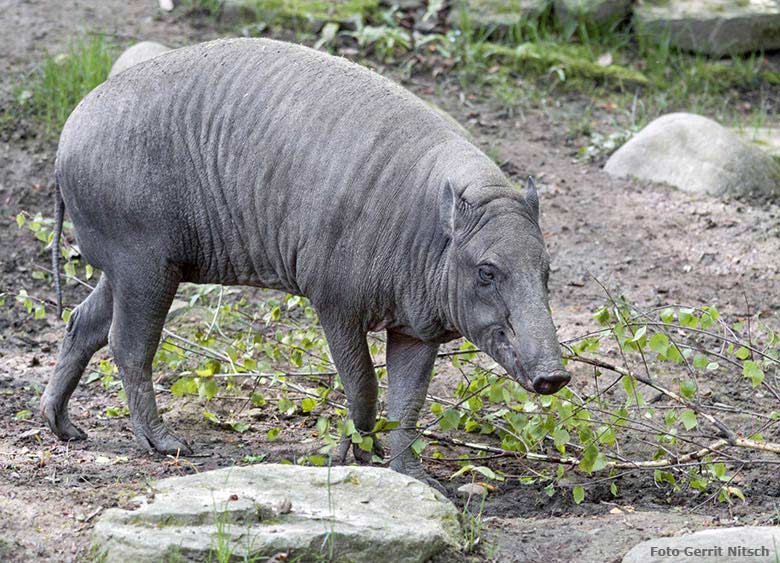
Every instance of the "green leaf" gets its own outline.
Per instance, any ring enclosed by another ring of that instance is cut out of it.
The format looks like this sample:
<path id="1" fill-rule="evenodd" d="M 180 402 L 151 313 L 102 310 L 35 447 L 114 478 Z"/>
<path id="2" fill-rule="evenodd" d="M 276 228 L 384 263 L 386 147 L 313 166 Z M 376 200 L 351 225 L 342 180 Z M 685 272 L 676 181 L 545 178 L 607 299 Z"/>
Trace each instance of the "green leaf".
<path id="1" fill-rule="evenodd" d="M 680 415 L 680 419 L 684 426 L 686 430 L 690 431 L 692 429 L 696 427 L 698 423 L 696 415 L 694 411 L 690 409 L 684 409 Z"/>
<path id="2" fill-rule="evenodd" d="M 250 425 L 248 423 L 239 421 L 228 421 L 227 426 L 231 429 L 236 432 L 241 433 L 245 432 L 250 429 Z"/>
<path id="3" fill-rule="evenodd" d="M 411 444 L 410 448 L 415 455 L 419 457 L 424 449 L 426 448 L 428 444 L 424 439 L 418 438 Z"/>
<path id="4" fill-rule="evenodd" d="M 618 489 L 616 484 L 613 480 L 610 485 L 610 493 L 611 493 L 613 497 L 617 497 L 618 493 Z"/>
<path id="5" fill-rule="evenodd" d="M 303 413 L 308 413 L 312 411 L 316 406 L 317 402 L 314 398 L 307 397 L 302 400 L 301 405 Z"/>
<path id="6" fill-rule="evenodd" d="M 185 377 L 180 377 L 171 387 L 171 394 L 175 397 L 182 397 L 185 395 L 195 393 L 194 384 L 193 378 Z M 100 371 L 103 371 L 103 362 L 101 362 Z"/>
<path id="7" fill-rule="evenodd" d="M 196 383 L 198 392 L 200 398 L 209 401 L 219 393 L 219 386 L 216 380 L 212 378 L 203 379 L 199 378 Z"/>
<path id="8" fill-rule="evenodd" d="M 764 373 L 757 363 L 751 360 L 746 360 L 743 364 L 743 373 L 744 377 L 750 379 L 753 387 L 755 388 L 763 382 L 764 378 Z"/>
<path id="9" fill-rule="evenodd" d="M 461 417 L 460 413 L 454 409 L 448 409 L 442 416 L 438 423 L 442 430 L 447 430 L 457 428 L 459 424 Z"/>
<path id="10" fill-rule="evenodd" d="M 124 414 L 121 408 L 113 407 L 107 407 L 105 411 L 105 415 L 109 417 L 120 417 Z"/>
<path id="11" fill-rule="evenodd" d="M 266 434 L 267 439 L 270 441 L 275 441 L 278 437 L 281 430 L 281 428 L 279 427 L 276 427 L 269 429 Z"/>
<path id="12" fill-rule="evenodd" d="M 308 458 L 309 463 L 316 466 L 323 466 L 327 465 L 327 459 L 325 456 L 315 455 L 310 455 Z"/>
<path id="13" fill-rule="evenodd" d="M 553 434 L 554 445 L 561 451 L 564 451 L 566 443 L 570 441 L 570 435 L 568 431 L 564 428 L 560 427 L 555 430 Z"/>
<path id="14" fill-rule="evenodd" d="M 578 505 L 582 503 L 585 497 L 585 493 L 583 487 L 578 485 L 573 488 L 572 493 L 573 499 L 576 505 Z"/>
<path id="15" fill-rule="evenodd" d="M 651 336 L 649 341 L 649 345 L 651 349 L 659 355 L 665 357 L 667 353 L 669 346 L 669 338 L 664 334 L 660 333 L 656 333 Z"/>
<path id="16" fill-rule="evenodd" d="M 295 410 L 295 404 L 287 397 L 281 397 L 278 402 L 278 408 L 279 412 L 286 414 L 292 414 Z"/>
<path id="17" fill-rule="evenodd" d="M 400 425 L 400 421 L 390 421 L 383 418 L 379 418 L 375 424 L 372 431 L 373 433 L 388 431 L 392 430 L 396 428 Z"/>
<path id="18" fill-rule="evenodd" d="M 16 221 L 18 228 L 22 228 L 24 225 L 26 221 L 26 219 L 23 213 L 19 213 L 16 217 Z"/>
<path id="19" fill-rule="evenodd" d="M 735 355 L 738 359 L 743 360 L 747 360 L 750 356 L 750 350 L 744 347 L 740 347 L 735 353 Z"/>
<path id="20" fill-rule="evenodd" d="M 595 444 L 591 444 L 583 450 L 581 461 L 579 465 L 579 468 L 589 474 L 602 469 L 606 466 L 606 459 L 603 453 L 599 452 L 599 451 Z"/>
<path id="21" fill-rule="evenodd" d="M 29 410 L 24 409 L 26 410 L 21 410 L 16 413 L 14 417 L 15 420 L 20 421 L 24 420 L 28 420 L 33 417 L 32 416 L 32 412 Z"/>
<path id="22" fill-rule="evenodd" d="M 609 324 L 610 318 L 611 318 L 609 310 L 606 306 L 601 306 L 592 316 L 601 326 Z"/>
<path id="23" fill-rule="evenodd" d="M 698 369 L 705 369 L 709 362 L 707 357 L 704 354 L 698 353 L 694 355 L 693 366 Z"/>
<path id="24" fill-rule="evenodd" d="M 697 387 L 695 382 L 691 379 L 685 379 L 680 381 L 680 393 L 686 398 L 690 398 L 696 393 Z"/>
<path id="25" fill-rule="evenodd" d="M 660 313 L 660 318 L 663 323 L 668 324 L 673 323 L 675 313 L 673 308 L 664 308 Z"/>
<path id="26" fill-rule="evenodd" d="M 694 311 L 691 309 L 680 309 L 678 315 L 678 319 L 681 325 L 687 327 L 693 328 L 697 328 L 699 324 L 699 319 L 694 315 Z"/>
<path id="27" fill-rule="evenodd" d="M 361 450 L 369 452 L 373 451 L 373 438 L 370 436 L 363 436 L 361 440 L 358 445 Z"/>

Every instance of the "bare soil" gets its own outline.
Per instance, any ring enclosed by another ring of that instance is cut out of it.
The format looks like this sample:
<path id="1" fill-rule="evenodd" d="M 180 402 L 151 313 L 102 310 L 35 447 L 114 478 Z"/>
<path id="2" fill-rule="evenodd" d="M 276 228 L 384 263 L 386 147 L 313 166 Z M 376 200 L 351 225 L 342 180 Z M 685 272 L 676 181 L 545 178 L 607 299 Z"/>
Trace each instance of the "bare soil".
<path id="1" fill-rule="evenodd" d="M 461 101 L 458 89 L 422 73 L 404 82 L 407 87 L 444 108 L 472 131 L 480 145 L 499 154 L 506 172 L 518 180 L 531 173 L 540 180 L 543 228 L 554 263 L 551 285 L 552 306 L 562 339 L 579 335 L 594 327 L 591 313 L 605 298 L 595 277 L 646 307 L 670 303 L 716 306 L 733 319 L 761 309 L 768 323 L 779 326 L 780 288 L 777 278 L 780 249 L 780 210 L 775 206 L 689 195 L 666 187 L 611 179 L 596 165 L 574 158 L 584 139 L 572 136 L 566 125 L 585 110 L 584 101 L 576 96 L 551 97 L 516 119 L 506 117 L 481 100 Z M 90 436 L 85 443 L 60 444 L 38 419 L 15 420 L 15 413 L 27 409 L 37 413 L 38 396 L 53 369 L 63 325 L 52 320 L 34 321 L 12 299 L 20 288 L 51 298 L 51 287 L 30 277 L 37 264 L 48 264 L 36 240 L 16 228 L 13 217 L 21 210 L 51 214 L 52 167 L 56 143 L 35 135 L 34 129 L 22 127 L 0 143 L 0 291 L 10 295 L 0 313 L 0 531 L 1 561 L 74 561 L 88 557 L 91 527 L 102 509 L 123 505 L 159 478 L 235 464 L 248 454 L 266 454 L 268 460 L 294 459 L 312 446 L 302 443 L 309 423 L 299 418 L 280 420 L 261 414 L 247 434 L 228 433 L 205 423 L 199 401 L 175 399 L 163 392 L 158 397 L 168 423 L 197 448 L 197 454 L 185 460 L 156 457 L 136 449 L 126 417 L 104 417 L 106 407 L 119 405 L 98 383 L 78 387 L 71 403 L 72 416 Z M 745 469 L 739 480 L 748 502 L 729 507 L 711 502 L 699 506 L 706 497 L 682 498 L 654 485 L 648 474 L 636 473 L 619 479 L 619 497 L 610 496 L 607 482 L 589 489 L 587 500 L 577 507 L 568 496 L 547 497 L 540 486 L 509 480 L 490 496 L 485 506 L 487 547 L 477 556 L 451 555 L 463 560 L 532 561 L 616 561 L 635 543 L 650 536 L 671 534 L 708 525 L 770 523 L 776 514 L 780 487 L 771 465 Z M 8 103 L 15 84 L 33 70 L 45 50 L 63 50 L 69 38 L 85 28 L 107 33 L 123 44 L 149 38 L 174 47 L 215 37 L 219 33 L 201 22 L 158 14 L 155 2 L 0 0 L 0 103 Z M 592 107 L 594 127 L 606 127 L 615 120 L 608 107 Z M 429 462 L 428 470 L 444 480 L 458 465 Z M 730 395 L 731 402 L 752 405 L 761 398 L 743 393 Z M 80 288 L 67 288 L 66 303 L 75 304 L 86 296 Z M 281 424 L 280 440 L 268 443 L 264 430 Z M 435 380 L 435 391 L 447 393 L 448 377 Z M 571 384 L 577 389 L 585 386 L 586 371 Z M 457 481 L 447 485 L 457 503 Z M 722 393 L 730 394 L 729 381 L 722 381 Z"/>

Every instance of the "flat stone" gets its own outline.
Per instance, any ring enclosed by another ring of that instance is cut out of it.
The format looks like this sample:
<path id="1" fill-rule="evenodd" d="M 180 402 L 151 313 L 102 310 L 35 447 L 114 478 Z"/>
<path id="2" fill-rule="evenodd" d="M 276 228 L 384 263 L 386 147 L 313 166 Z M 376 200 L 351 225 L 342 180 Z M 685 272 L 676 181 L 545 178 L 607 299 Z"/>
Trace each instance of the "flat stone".
<path id="1" fill-rule="evenodd" d="M 275 464 L 260 464 L 229 468 L 162 480 L 154 488 L 154 499 L 133 510 L 110 509 L 103 514 L 94 529 L 94 544 L 105 553 L 107 562 L 155 562 L 163 560 L 206 561 L 219 545 L 227 545 L 236 558 L 267 558 L 279 553 L 288 553 L 289 560 L 313 561 L 332 550 L 333 560 L 374 563 L 392 562 L 405 563 L 421 562 L 456 544 L 459 530 L 458 513 L 452 503 L 434 489 L 414 479 L 384 468 L 339 466 L 331 469 Z"/>
<path id="2" fill-rule="evenodd" d="M 471 24 L 476 28 L 497 27 L 510 27 L 528 20 L 540 17 L 552 5 L 552 0 L 463 0 L 459 2 L 452 2 L 448 18 L 450 25 L 459 26 L 462 22 L 462 14 L 464 10 Z"/>
<path id="3" fill-rule="evenodd" d="M 109 78 L 135 65 L 171 50 L 170 48 L 157 42 L 148 41 L 144 41 L 136 44 L 125 50 L 114 63 L 109 74 Z"/>
<path id="4" fill-rule="evenodd" d="M 519 518 L 487 518 L 485 524 L 485 541 L 493 550 L 493 560 L 503 563 L 554 562 L 601 563 L 618 561 L 628 550 L 639 542 L 661 536 L 690 532 L 704 528 L 707 518 L 698 515 L 650 511 L 624 512 L 608 512 L 606 505 L 604 514 L 594 515 L 546 518 L 542 519 L 530 516 Z M 679 558 L 675 563 L 690 563 L 696 559 Z"/>
<path id="5" fill-rule="evenodd" d="M 572 24 L 581 21 L 602 26 L 614 24 L 627 18 L 631 10 L 632 0 L 555 0 L 554 4 L 556 17 L 564 24 Z"/>
<path id="6" fill-rule="evenodd" d="M 780 0 L 646 0 L 633 9 L 639 33 L 660 37 L 669 32 L 672 45 L 683 49 L 716 56 L 780 48 Z"/>
<path id="7" fill-rule="evenodd" d="M 611 176 L 623 178 L 635 177 L 642 180 L 668 184 L 688 192 L 718 196 L 725 195 L 736 195 L 775 196 L 780 190 L 780 165 L 769 155 L 753 145 L 743 142 L 735 133 L 712 120 L 695 114 L 673 113 L 657 118 L 613 154 L 607 162 L 604 169 Z"/>
<path id="8" fill-rule="evenodd" d="M 622 563 L 678 563 L 682 561 L 695 561 L 699 563 L 776 563 L 780 554 L 780 527 L 741 527 L 739 528 L 714 528 L 676 537 L 660 538 L 643 542 L 633 547 L 623 558 Z"/>

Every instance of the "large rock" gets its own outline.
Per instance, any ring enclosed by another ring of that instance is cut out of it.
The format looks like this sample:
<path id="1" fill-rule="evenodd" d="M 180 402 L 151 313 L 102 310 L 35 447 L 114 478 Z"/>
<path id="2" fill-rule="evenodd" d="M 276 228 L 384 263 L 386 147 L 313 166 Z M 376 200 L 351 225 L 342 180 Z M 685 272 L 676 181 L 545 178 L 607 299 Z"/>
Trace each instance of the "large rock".
<path id="1" fill-rule="evenodd" d="M 289 560 L 303 561 L 321 560 L 322 553 L 333 555 L 330 560 L 375 563 L 403 563 L 422 562 L 455 543 L 459 528 L 457 510 L 446 498 L 432 488 L 414 479 L 386 469 L 370 467 L 346 467 L 324 468 L 269 464 L 230 468 L 163 480 L 156 485 L 154 499 L 133 510 L 109 509 L 94 528 L 95 545 L 105 552 L 107 562 L 205 561 L 219 548 L 241 559 L 266 558 L 282 552 L 289 553 Z"/>
<path id="2" fill-rule="evenodd" d="M 634 546 L 623 558 L 623 563 L 678 563 L 682 561 L 694 561 L 701 563 L 776 563 L 780 554 L 780 527 L 743 527 L 741 528 L 715 528 L 677 537 L 653 539 Z"/>
<path id="3" fill-rule="evenodd" d="M 555 0 L 554 4 L 556 17 L 564 24 L 571 24 L 581 21 L 602 26 L 607 26 L 626 19 L 630 12 L 632 0 Z"/>
<path id="4" fill-rule="evenodd" d="M 776 195 L 780 187 L 780 165 L 773 158 L 756 147 L 745 143 L 732 131 L 707 118 L 692 114 L 674 113 L 657 118 L 611 156 L 605 166 L 605 171 L 613 176 L 622 178 L 635 177 L 644 180 L 667 183 L 684 191 L 720 196 L 725 194 L 740 195 L 753 194 L 759 196 Z"/>
<path id="5" fill-rule="evenodd" d="M 461 25 L 464 14 L 471 25 L 478 28 L 495 27 L 507 28 L 525 21 L 538 18 L 552 5 L 552 0 L 457 0 L 451 3 L 447 21 L 456 27 Z"/>
<path id="6" fill-rule="evenodd" d="M 150 41 L 143 41 L 132 46 L 125 50 L 114 63 L 109 74 L 109 78 L 137 64 L 171 50 L 170 48 L 162 44 Z"/>
<path id="7" fill-rule="evenodd" d="M 757 50 L 766 50 L 780 48 L 780 0 L 646 0 L 634 9 L 635 18 L 639 32 L 649 36 L 651 40 L 659 40 L 665 33 L 669 33 L 671 44 L 682 49 L 718 56 Z"/>

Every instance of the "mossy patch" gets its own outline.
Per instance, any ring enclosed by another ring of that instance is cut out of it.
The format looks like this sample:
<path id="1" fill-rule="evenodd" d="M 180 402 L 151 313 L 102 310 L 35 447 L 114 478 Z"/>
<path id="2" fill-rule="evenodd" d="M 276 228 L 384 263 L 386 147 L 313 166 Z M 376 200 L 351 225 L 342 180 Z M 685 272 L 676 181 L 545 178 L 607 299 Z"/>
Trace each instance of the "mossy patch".
<path id="1" fill-rule="evenodd" d="M 253 13 L 257 21 L 274 24 L 296 24 L 305 23 L 317 26 L 331 21 L 338 22 L 352 22 L 364 19 L 379 7 L 379 0 L 335 0 L 331 1 L 319 0 L 244 0 L 245 8 Z"/>
<path id="2" fill-rule="evenodd" d="M 574 46 L 567 46 L 555 43 L 548 44 L 544 42 L 527 42 L 514 47 L 488 42 L 479 45 L 478 49 L 481 55 L 520 73 L 532 72 L 537 73 L 558 72 L 565 79 L 572 77 L 615 83 L 628 83 L 647 86 L 648 78 L 640 71 L 615 64 L 603 65 L 591 59 L 589 53 Z"/>

